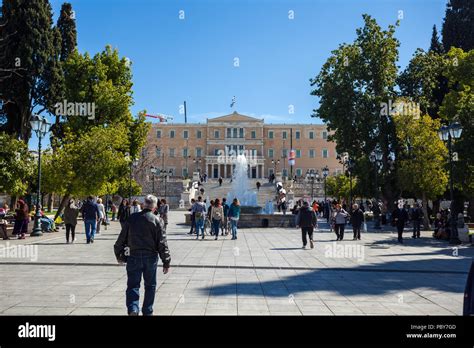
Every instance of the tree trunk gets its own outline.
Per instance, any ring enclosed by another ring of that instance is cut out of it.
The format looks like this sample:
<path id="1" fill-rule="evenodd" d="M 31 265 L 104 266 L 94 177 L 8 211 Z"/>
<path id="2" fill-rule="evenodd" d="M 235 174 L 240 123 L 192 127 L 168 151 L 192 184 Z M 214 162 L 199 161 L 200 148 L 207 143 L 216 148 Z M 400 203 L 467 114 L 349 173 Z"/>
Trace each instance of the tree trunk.
<path id="1" fill-rule="evenodd" d="M 474 220 L 474 198 L 472 195 L 471 198 L 469 200 L 468 215 L 469 221 L 471 224 Z"/>
<path id="2" fill-rule="evenodd" d="M 53 193 L 50 193 L 48 196 L 47 211 L 50 212 L 52 211 L 53 207 Z"/>
<path id="3" fill-rule="evenodd" d="M 440 208 L 440 199 L 437 199 L 433 201 L 433 213 L 435 216 L 438 211 L 439 213 Z"/>
<path id="4" fill-rule="evenodd" d="M 427 200 L 425 192 L 423 192 L 422 195 L 422 201 L 423 219 L 423 226 L 424 230 L 430 230 L 431 228 L 428 213 L 428 200 Z"/>
<path id="5" fill-rule="evenodd" d="M 57 211 L 55 215 L 54 220 L 61 214 L 70 198 L 70 194 L 65 194 L 62 199 Z"/>

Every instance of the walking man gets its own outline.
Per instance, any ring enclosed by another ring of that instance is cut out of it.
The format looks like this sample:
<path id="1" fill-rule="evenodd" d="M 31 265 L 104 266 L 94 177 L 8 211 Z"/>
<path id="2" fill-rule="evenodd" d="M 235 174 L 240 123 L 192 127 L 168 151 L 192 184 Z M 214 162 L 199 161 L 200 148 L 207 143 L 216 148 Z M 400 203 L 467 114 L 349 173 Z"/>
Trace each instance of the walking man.
<path id="1" fill-rule="evenodd" d="M 423 218 L 423 212 L 419 204 L 417 202 L 412 210 L 411 216 L 413 225 L 413 234 L 412 238 L 417 239 L 415 238 L 420 238 L 421 226 L 421 222 Z"/>
<path id="2" fill-rule="evenodd" d="M 305 249 L 307 244 L 307 236 L 308 234 L 311 249 L 315 248 L 314 247 L 313 238 L 313 233 L 314 229 L 317 225 L 317 219 L 316 212 L 310 207 L 308 202 L 304 200 L 302 208 L 299 211 L 296 218 L 296 228 L 301 227 L 303 246 L 302 248 Z"/>
<path id="3" fill-rule="evenodd" d="M 334 213 L 334 228 L 337 238 L 338 241 L 342 241 L 344 237 L 344 231 L 346 223 L 346 220 L 349 215 L 341 206 L 340 204 L 336 204 L 336 209 Z"/>
<path id="4" fill-rule="evenodd" d="M 395 209 L 392 214 L 393 224 L 397 227 L 398 237 L 398 241 L 399 243 L 403 243 L 403 234 L 405 225 L 408 220 L 408 214 L 406 210 L 404 209 L 402 201 L 398 204 L 398 208 Z"/>
<path id="5" fill-rule="evenodd" d="M 362 210 L 360 208 L 358 204 L 354 204 L 353 206 L 353 210 L 351 218 L 351 222 L 353 229 L 353 240 L 360 240 L 361 228 L 364 221 L 364 214 Z"/>
<path id="6" fill-rule="evenodd" d="M 194 204 L 196 201 L 193 197 L 191 200 L 191 208 L 188 209 L 189 212 L 190 210 L 190 216 L 191 228 L 189 233 L 187 234 L 194 234 L 195 232 L 195 214 L 192 210 L 192 208 Z"/>
<path id="7" fill-rule="evenodd" d="M 139 299 L 140 283 L 143 275 L 145 292 L 142 308 L 142 314 L 145 316 L 153 315 L 153 306 L 155 297 L 156 285 L 156 276 L 158 261 L 158 254 L 163 264 L 163 273 L 167 274 L 169 270 L 171 258 L 167 243 L 166 235 L 163 228 L 163 223 L 162 219 L 152 213 L 157 204 L 157 198 L 151 194 L 145 197 L 144 205 L 144 209 L 140 212 L 131 215 L 125 223 L 123 228 L 114 246 L 114 252 L 119 263 L 126 262 L 127 277 L 126 303 L 128 315 L 137 316 L 139 312 Z M 126 260 L 121 255 L 127 255 Z"/>
<path id="8" fill-rule="evenodd" d="M 87 244 L 94 243 L 95 236 L 97 223 L 100 218 L 100 213 L 98 205 L 93 201 L 94 197 L 93 196 L 89 196 L 86 201 L 82 207 L 82 216 L 85 224 L 85 228 L 86 238 Z"/>
<path id="9" fill-rule="evenodd" d="M 194 212 L 195 219 L 196 238 L 197 240 L 199 237 L 199 232 L 201 229 L 202 235 L 202 239 L 204 239 L 204 222 L 206 210 L 206 206 L 203 201 L 202 203 L 202 198 L 203 197 L 199 196 L 197 202 L 194 203 L 192 207 L 191 214 L 193 214 Z"/>

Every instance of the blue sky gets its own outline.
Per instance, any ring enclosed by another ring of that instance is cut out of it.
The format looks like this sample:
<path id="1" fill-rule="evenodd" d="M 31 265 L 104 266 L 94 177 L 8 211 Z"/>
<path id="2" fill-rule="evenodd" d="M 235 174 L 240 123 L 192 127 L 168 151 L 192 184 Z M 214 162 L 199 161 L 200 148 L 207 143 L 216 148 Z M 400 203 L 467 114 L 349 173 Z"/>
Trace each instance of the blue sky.
<path id="1" fill-rule="evenodd" d="M 235 109 L 240 113 L 263 118 L 270 123 L 319 123 L 310 116 L 318 100 L 310 95 L 309 79 L 316 75 L 332 50 L 341 43 L 354 41 L 356 28 L 363 25 L 362 14 L 367 13 L 373 16 L 383 28 L 396 22 L 401 10 L 403 17 L 395 35 L 401 41 L 399 65 L 404 68 L 417 47 L 428 49 L 433 23 L 440 29 L 446 6 L 446 0 L 202 0 L 70 0 L 76 13 L 79 51 L 93 55 L 109 44 L 119 49 L 119 53 L 132 61 L 135 104 L 132 109 L 134 114 L 144 109 L 151 113 L 162 113 L 175 116 L 174 122 L 184 122 L 184 116 L 179 113 L 179 106 L 187 100 L 188 122 L 205 122 L 205 118 L 231 113 L 230 102 L 235 94 L 237 101 Z M 62 0 L 52 0 L 55 22 L 58 16 Z M 289 114 L 289 105 L 294 105 L 294 114 Z M 290 9 L 294 12 L 294 19 L 288 19 Z M 236 56 L 241 66 L 233 67 Z M 179 18 L 180 10 L 184 11 L 184 19 Z"/>

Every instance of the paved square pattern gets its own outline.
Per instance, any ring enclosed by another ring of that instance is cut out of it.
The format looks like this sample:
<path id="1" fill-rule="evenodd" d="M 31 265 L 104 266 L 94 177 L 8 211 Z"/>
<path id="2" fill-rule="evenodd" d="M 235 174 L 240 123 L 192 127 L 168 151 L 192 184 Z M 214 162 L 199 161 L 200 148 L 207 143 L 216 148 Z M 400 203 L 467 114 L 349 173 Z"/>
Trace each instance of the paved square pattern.
<path id="1" fill-rule="evenodd" d="M 190 228 L 182 224 L 184 217 L 182 212 L 171 212 L 168 236 L 172 259 L 172 269 L 164 276 L 159 268 L 155 305 L 155 315 L 461 315 L 464 289 L 474 250 L 466 245 L 454 249 L 445 242 L 433 240 L 429 231 L 424 232 L 421 239 L 406 238 L 403 246 L 396 243 L 396 234 L 389 232 L 364 233 L 361 241 L 353 241 L 351 231 L 346 232 L 346 240 L 336 243 L 334 234 L 321 222 L 320 229 L 315 235 L 315 249 L 302 249 L 300 230 L 287 228 L 252 228 L 239 230 L 238 239 L 233 242 L 228 235 L 216 241 L 209 236 L 202 240 L 197 240 L 186 234 Z M 112 222 L 108 229 L 97 236 L 94 244 L 86 245 L 83 225 L 79 224 L 76 244 L 65 244 L 64 230 L 41 237 L 0 242 L 0 315 L 126 315 L 125 298 L 126 278 L 125 267 L 117 265 L 113 253 L 113 245 L 119 233 L 119 222 Z M 25 246 L 30 249 L 30 254 L 18 255 Z M 412 234 L 407 230 L 406 237 Z"/>

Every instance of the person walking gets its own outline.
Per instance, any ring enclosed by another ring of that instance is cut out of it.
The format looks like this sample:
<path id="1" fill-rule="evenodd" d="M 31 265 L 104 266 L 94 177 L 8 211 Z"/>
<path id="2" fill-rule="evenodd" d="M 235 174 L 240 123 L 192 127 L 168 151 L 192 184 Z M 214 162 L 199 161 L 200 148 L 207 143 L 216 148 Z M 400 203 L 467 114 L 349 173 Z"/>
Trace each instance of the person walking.
<path id="1" fill-rule="evenodd" d="M 334 223 L 334 228 L 337 238 L 338 241 L 342 241 L 344 237 L 344 231 L 346 223 L 346 219 L 348 218 L 349 214 L 343 209 L 342 208 L 340 204 L 337 204 L 333 215 Z"/>
<path id="2" fill-rule="evenodd" d="M 25 236 L 28 231 L 28 225 L 30 220 L 29 215 L 28 205 L 21 199 L 17 202 L 17 207 L 15 210 L 15 219 L 13 233 L 15 235 L 17 235 L 17 239 L 25 239 Z"/>
<path id="3" fill-rule="evenodd" d="M 75 203 L 74 199 L 70 199 L 66 207 L 65 208 L 63 216 L 64 221 L 66 230 L 66 243 L 69 244 L 70 240 L 70 235 L 71 237 L 71 243 L 74 243 L 75 239 L 75 229 L 77 224 L 77 220 L 80 209 Z"/>
<path id="4" fill-rule="evenodd" d="M 130 208 L 130 214 L 132 214 L 137 213 L 141 211 L 141 208 L 139 204 L 138 200 L 134 199 L 136 200 L 133 200 L 132 205 Z"/>
<path id="5" fill-rule="evenodd" d="M 221 235 L 228 235 L 229 233 L 227 226 L 228 224 L 228 220 L 229 206 L 225 197 L 223 198 L 222 199 L 222 203 L 224 215 L 223 219 L 223 223 L 221 225 Z"/>
<path id="6" fill-rule="evenodd" d="M 164 224 L 164 228 L 165 232 L 166 232 L 168 224 L 168 220 L 169 206 L 167 203 L 168 202 L 164 199 L 161 199 L 160 212 L 159 210 L 160 216 L 163 220 Z"/>
<path id="7" fill-rule="evenodd" d="M 408 215 L 407 211 L 403 208 L 403 203 L 399 203 L 397 208 L 393 211 L 392 216 L 392 224 L 397 227 L 398 239 L 398 243 L 403 243 L 403 234 L 405 225 L 408 220 Z"/>
<path id="8" fill-rule="evenodd" d="M 259 192 L 261 185 L 261 184 L 258 180 L 256 183 L 257 192 L 258 190 Z"/>
<path id="9" fill-rule="evenodd" d="M 97 205 L 99 209 L 99 218 L 97 222 L 96 234 L 100 234 L 101 226 L 103 222 L 104 221 L 105 221 L 106 214 L 104 205 L 102 204 L 102 200 L 103 199 L 99 198 L 97 200 Z"/>
<path id="10" fill-rule="evenodd" d="M 196 239 L 200 238 L 199 237 L 199 232 L 201 229 L 202 235 L 202 239 L 204 239 L 204 222 L 206 211 L 206 206 L 202 200 L 202 196 L 198 196 L 198 200 L 193 204 L 191 212 L 195 214 L 195 219 Z"/>
<path id="11" fill-rule="evenodd" d="M 219 177 L 218 182 L 219 182 L 219 186 L 222 186 L 223 180 L 223 178 L 221 177 Z"/>
<path id="12" fill-rule="evenodd" d="M 420 238 L 421 232 L 421 225 L 423 217 L 423 212 L 421 208 L 419 203 L 416 203 L 412 210 L 411 215 L 412 222 L 413 226 L 413 234 L 412 239 Z"/>
<path id="13" fill-rule="evenodd" d="M 313 233 L 314 229 L 317 225 L 317 216 L 315 211 L 310 207 L 308 202 L 304 201 L 301 208 L 300 208 L 296 217 L 296 227 L 301 229 L 302 235 L 303 249 L 305 249 L 307 244 L 307 235 L 309 239 L 311 249 L 315 248 L 314 247 L 313 238 Z"/>
<path id="14" fill-rule="evenodd" d="M 143 210 L 130 216 L 126 221 L 114 246 L 114 252 L 118 262 L 122 264 L 126 262 L 127 277 L 126 304 L 128 315 L 133 316 L 137 316 L 139 312 L 139 296 L 141 279 L 143 275 L 145 293 L 142 308 L 142 314 L 145 316 L 152 316 L 156 289 L 156 277 L 158 261 L 158 257 L 162 260 L 163 266 L 163 274 L 167 274 L 170 267 L 171 258 L 163 225 L 162 219 L 152 213 L 157 204 L 157 199 L 154 195 L 149 195 L 145 198 Z"/>
<path id="15" fill-rule="evenodd" d="M 1 231 L 3 236 L 3 240 L 9 240 L 10 238 L 8 237 L 7 228 L 8 221 L 4 218 L 6 217 L 8 211 L 5 207 L 6 203 L 3 208 L 0 208 L 0 231 Z"/>
<path id="16" fill-rule="evenodd" d="M 111 216 L 113 222 L 114 221 L 116 220 L 117 211 L 117 208 L 116 203 L 115 205 L 112 201 L 111 207 L 112 217 Z"/>
<path id="17" fill-rule="evenodd" d="M 211 215 L 212 228 L 214 232 L 215 240 L 218 240 L 220 226 L 222 223 L 223 218 L 224 214 L 223 208 L 218 198 L 216 198 L 213 205 L 210 210 L 211 212 L 210 217 Z"/>
<path id="18" fill-rule="evenodd" d="M 357 203 L 353 205 L 353 209 L 351 217 L 351 222 L 353 230 L 353 240 L 360 240 L 361 238 L 361 231 L 362 225 L 364 221 L 364 214 L 362 210 Z"/>
<path id="19" fill-rule="evenodd" d="M 125 221 L 129 218 L 130 214 L 130 208 L 129 203 L 127 199 L 123 199 L 119 206 L 118 213 L 117 217 L 121 225 L 122 230 L 123 230 Z"/>
<path id="20" fill-rule="evenodd" d="M 232 240 L 236 240 L 237 238 L 237 229 L 238 223 L 240 216 L 240 210 L 241 212 L 240 204 L 239 200 L 236 198 L 234 198 L 232 203 L 229 208 L 228 217 L 230 219 L 232 235 Z"/>
<path id="21" fill-rule="evenodd" d="M 89 196 L 84 204 L 81 209 L 82 215 L 85 225 L 86 240 L 87 244 L 94 243 L 94 238 L 95 238 L 97 222 L 99 221 L 100 213 L 98 205 L 93 201 L 94 197 L 93 196 Z"/>
<path id="22" fill-rule="evenodd" d="M 191 228 L 188 234 L 194 234 L 195 232 L 195 214 L 192 210 L 192 208 L 194 204 L 196 201 L 193 197 L 191 200 L 191 208 L 188 209 L 188 210 L 190 213 Z"/>

